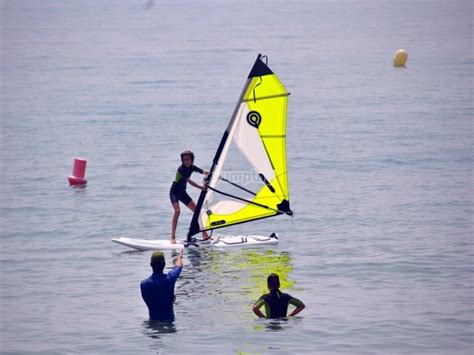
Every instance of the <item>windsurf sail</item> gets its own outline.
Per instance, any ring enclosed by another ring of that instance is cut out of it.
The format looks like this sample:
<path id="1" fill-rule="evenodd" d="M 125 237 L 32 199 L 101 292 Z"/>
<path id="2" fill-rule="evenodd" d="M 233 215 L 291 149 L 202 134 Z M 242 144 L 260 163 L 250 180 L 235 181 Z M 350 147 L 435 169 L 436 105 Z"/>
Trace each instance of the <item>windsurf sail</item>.
<path id="1" fill-rule="evenodd" d="M 286 129 L 288 93 L 279 79 L 267 65 L 268 58 L 259 54 L 251 70 L 228 125 L 217 148 L 208 177 L 207 190 L 201 192 L 191 223 L 187 238 L 201 231 L 217 229 L 282 214 L 293 215 L 290 208 L 286 152 Z M 237 148 L 246 163 L 252 167 L 255 176 L 253 189 L 227 177 L 225 173 L 226 160 L 228 160 L 229 152 Z"/>

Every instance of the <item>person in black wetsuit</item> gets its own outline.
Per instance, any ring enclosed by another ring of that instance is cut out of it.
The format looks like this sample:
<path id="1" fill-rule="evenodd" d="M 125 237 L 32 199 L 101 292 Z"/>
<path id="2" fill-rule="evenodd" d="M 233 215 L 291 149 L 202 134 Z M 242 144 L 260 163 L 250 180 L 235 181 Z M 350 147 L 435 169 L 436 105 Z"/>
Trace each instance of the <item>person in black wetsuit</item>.
<path id="1" fill-rule="evenodd" d="M 279 289 L 280 287 L 279 276 L 273 273 L 267 277 L 267 286 L 270 292 L 261 296 L 259 300 L 254 304 L 252 310 L 258 317 L 270 319 L 271 318 L 282 318 L 287 317 L 288 306 L 290 303 L 296 307 L 288 316 L 291 317 L 296 315 L 302 311 L 305 307 L 304 303 L 288 294 L 282 293 Z M 259 309 L 263 306 L 265 306 L 265 314 Z"/>
<path id="2" fill-rule="evenodd" d="M 172 220 L 171 243 L 176 243 L 176 230 L 180 212 L 179 200 L 191 210 L 194 212 L 196 205 L 192 198 L 187 194 L 186 189 L 187 183 L 199 189 L 204 190 L 207 188 L 198 184 L 191 180 L 190 177 L 193 172 L 197 172 L 204 175 L 208 175 L 208 172 L 194 165 L 194 154 L 190 151 L 184 151 L 181 156 L 182 165 L 177 170 L 176 176 L 170 190 L 170 199 L 174 210 L 174 214 Z M 206 232 L 203 232 L 203 240 L 206 240 L 210 238 Z"/>

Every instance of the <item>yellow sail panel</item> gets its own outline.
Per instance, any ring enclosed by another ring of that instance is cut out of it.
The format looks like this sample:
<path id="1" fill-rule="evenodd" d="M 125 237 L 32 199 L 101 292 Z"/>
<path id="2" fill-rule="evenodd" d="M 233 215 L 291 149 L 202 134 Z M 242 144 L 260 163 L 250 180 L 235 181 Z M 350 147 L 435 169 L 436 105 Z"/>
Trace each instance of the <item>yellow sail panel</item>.
<path id="1" fill-rule="evenodd" d="M 286 95 L 288 94 L 285 88 L 281 82 L 275 74 L 269 74 L 271 75 L 257 76 L 252 78 L 250 83 L 243 97 L 244 101 L 250 100 L 255 101 L 269 97 L 273 96 Z"/>
<path id="2" fill-rule="evenodd" d="M 288 191 L 286 149 L 286 120 L 288 93 L 276 75 L 273 74 L 260 77 L 253 78 L 244 98 L 246 100 L 251 112 L 258 112 L 260 115 L 260 122 L 258 126 L 258 131 L 266 150 L 269 159 L 275 172 L 275 176 L 279 176 L 278 181 L 281 186 L 284 186 L 284 198 L 288 200 L 289 195 Z"/>
<path id="3" fill-rule="evenodd" d="M 273 216 L 277 214 L 277 213 L 271 210 L 265 210 L 260 207 L 252 205 L 248 205 L 241 210 L 231 215 L 213 215 L 209 217 L 207 221 L 206 230 L 225 227 L 230 226 L 236 224 L 242 223 Z"/>
<path id="4" fill-rule="evenodd" d="M 205 229 L 219 228 L 258 219 L 274 216 L 281 213 L 278 207 L 282 200 L 283 193 L 280 189 L 276 179 L 270 181 L 271 186 L 275 186 L 275 194 L 266 186 L 265 186 L 260 190 L 252 201 L 254 203 L 242 204 L 244 207 L 232 213 L 226 214 L 211 213 L 207 218 Z"/>
<path id="5" fill-rule="evenodd" d="M 262 138 L 262 140 L 271 159 L 274 169 L 278 184 L 280 184 L 282 193 L 282 197 L 288 200 L 289 198 L 288 178 L 287 173 L 287 169 L 286 150 L 285 148 L 286 144 L 285 139 L 274 137 Z"/>

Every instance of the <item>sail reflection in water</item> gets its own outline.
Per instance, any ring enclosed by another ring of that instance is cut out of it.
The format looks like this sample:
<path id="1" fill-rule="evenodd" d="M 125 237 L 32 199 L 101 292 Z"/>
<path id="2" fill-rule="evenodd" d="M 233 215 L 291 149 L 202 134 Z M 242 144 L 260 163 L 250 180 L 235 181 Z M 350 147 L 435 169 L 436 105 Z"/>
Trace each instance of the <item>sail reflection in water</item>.
<path id="1" fill-rule="evenodd" d="M 253 315 L 249 306 L 254 302 L 264 293 L 268 292 L 266 282 L 267 276 L 271 273 L 279 273 L 282 289 L 292 289 L 295 283 L 290 277 L 293 267 L 289 253 L 260 249 L 221 250 L 215 249 L 189 249 L 185 257 L 185 266 L 176 288 L 177 299 L 175 309 L 177 320 L 179 322 L 180 313 L 196 315 L 197 312 L 203 318 L 208 317 L 207 310 L 196 307 L 196 301 L 202 298 L 215 300 L 212 306 L 220 313 L 234 314 L 236 318 L 252 319 Z"/>

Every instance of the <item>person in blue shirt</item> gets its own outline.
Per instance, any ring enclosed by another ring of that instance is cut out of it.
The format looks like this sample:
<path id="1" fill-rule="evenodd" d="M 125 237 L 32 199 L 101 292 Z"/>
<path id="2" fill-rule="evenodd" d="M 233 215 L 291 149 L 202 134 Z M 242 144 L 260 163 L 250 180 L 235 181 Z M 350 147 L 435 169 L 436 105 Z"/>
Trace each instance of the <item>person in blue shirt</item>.
<path id="1" fill-rule="evenodd" d="M 304 303 L 288 294 L 284 293 L 279 290 L 280 286 L 279 276 L 272 272 L 267 279 L 267 286 L 270 292 L 261 296 L 259 300 L 254 304 L 252 310 L 258 317 L 270 319 L 287 317 L 288 306 L 290 304 L 296 307 L 288 316 L 289 317 L 295 316 L 305 308 Z M 263 306 L 265 306 L 265 314 L 259 309 Z"/>
<path id="2" fill-rule="evenodd" d="M 162 273 L 166 264 L 164 254 L 159 251 L 154 252 L 151 257 L 150 265 L 153 271 L 152 275 L 142 281 L 140 286 L 142 297 L 149 310 L 149 319 L 153 321 L 158 321 L 173 322 L 175 318 L 174 313 L 173 304 L 175 300 L 175 295 L 174 290 L 175 284 L 183 268 L 183 260 L 182 260 L 184 249 L 183 249 L 175 261 L 175 266 L 168 274 Z"/>
<path id="3" fill-rule="evenodd" d="M 194 165 L 194 154 L 188 150 L 181 153 L 181 160 L 182 164 L 178 167 L 175 179 L 170 189 L 170 200 L 174 210 L 174 214 L 172 220 L 171 243 L 176 244 L 176 230 L 180 212 L 179 202 L 181 202 L 191 210 L 194 212 L 196 205 L 190 196 L 186 192 L 187 183 L 199 189 L 204 190 L 207 188 L 198 184 L 191 180 L 190 177 L 194 171 L 204 175 L 208 175 L 208 172 Z M 203 240 L 206 240 L 210 238 L 206 232 L 202 232 Z"/>

